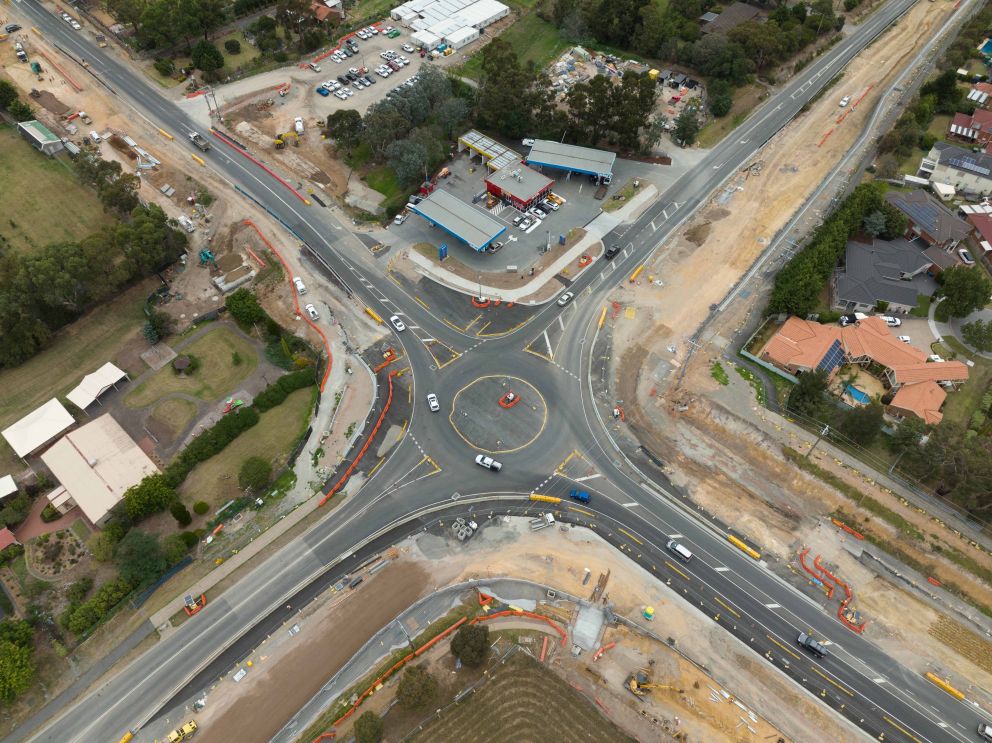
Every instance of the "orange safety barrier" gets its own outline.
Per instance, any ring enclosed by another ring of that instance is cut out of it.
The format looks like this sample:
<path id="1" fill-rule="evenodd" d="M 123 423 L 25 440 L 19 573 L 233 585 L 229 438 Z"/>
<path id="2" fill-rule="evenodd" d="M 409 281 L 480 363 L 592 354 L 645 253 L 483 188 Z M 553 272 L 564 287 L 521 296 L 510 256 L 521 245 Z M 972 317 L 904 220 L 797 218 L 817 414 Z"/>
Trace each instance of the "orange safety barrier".
<path id="1" fill-rule="evenodd" d="M 613 301 L 612 304 L 613 310 L 612 319 L 616 319 L 622 307 L 619 302 Z"/>
<path id="2" fill-rule="evenodd" d="M 933 585 L 937 586 L 941 586 L 943 584 L 939 580 L 931 576 L 927 580 Z"/>
<path id="3" fill-rule="evenodd" d="M 510 395 L 514 393 L 511 391 L 503 395 L 498 402 L 499 406 L 505 409 L 509 409 L 518 404 L 521 399 L 519 395 L 514 395 L 513 400 L 509 399 Z"/>
<path id="4" fill-rule="evenodd" d="M 334 721 L 333 725 L 337 726 L 351 715 L 360 706 L 364 699 L 371 695 L 376 688 L 396 671 L 408 662 L 422 653 L 453 632 L 468 620 L 465 616 L 416 651 L 409 653 L 374 681 L 341 717 Z M 320 737 L 313 742 L 318 743 Z"/>
<path id="5" fill-rule="evenodd" d="M 490 300 L 486 299 L 480 302 L 479 299 L 473 296 L 471 300 L 472 305 L 477 308 L 485 308 L 489 307 L 491 303 Z"/>
<path id="6" fill-rule="evenodd" d="M 483 606 L 492 601 L 493 601 L 493 596 L 488 595 L 483 593 L 479 590 L 479 602 L 480 606 Z"/>
<path id="7" fill-rule="evenodd" d="M 587 266 L 592 263 L 592 258 L 588 255 L 583 255 L 578 262 L 578 267 L 583 268 Z"/>
<path id="8" fill-rule="evenodd" d="M 542 648 L 540 653 L 539 662 L 543 663 L 546 657 L 549 637 L 546 634 L 543 639 Z"/>
<path id="9" fill-rule="evenodd" d="M 865 536 L 860 533 L 841 521 L 835 518 L 832 518 L 831 521 L 834 525 L 851 535 L 860 540 L 864 540 Z"/>
<path id="10" fill-rule="evenodd" d="M 839 620 L 850 629 L 858 633 L 863 633 L 867 625 L 867 620 L 858 625 L 848 620 L 844 613 L 848 605 L 853 599 L 853 593 L 849 586 L 831 573 L 828 569 L 819 564 L 820 556 L 818 555 L 814 562 L 817 568 L 821 570 L 824 574 L 845 590 L 845 598 L 841 603 L 837 615 Z"/>
<path id="11" fill-rule="evenodd" d="M 390 347 L 387 352 L 386 356 L 383 362 L 373 368 L 373 372 L 377 373 L 396 360 L 398 357 L 394 349 Z"/>
<path id="12" fill-rule="evenodd" d="M 246 250 L 253 259 L 263 268 L 266 266 L 266 263 L 252 250 L 246 246 Z"/>
<path id="13" fill-rule="evenodd" d="M 833 132 L 833 128 L 827 131 L 827 132 L 819 142 L 817 146 L 820 147 L 823 145 Z"/>
<path id="14" fill-rule="evenodd" d="M 488 615 L 477 617 L 471 621 L 473 624 L 498 618 L 508 616 L 523 616 L 545 622 L 555 630 L 560 635 L 563 647 L 566 643 L 567 635 L 563 629 L 546 616 L 522 610 L 509 609 Z"/>
<path id="15" fill-rule="evenodd" d="M 625 414 L 623 410 L 619 405 L 615 405 L 615 410 L 619 411 L 619 419 L 623 422 L 625 422 Z"/>
<path id="16" fill-rule="evenodd" d="M 322 338 L 328 358 L 328 363 L 319 389 L 323 392 L 331 371 L 333 360 L 329 343 L 322 329 L 301 312 L 297 292 L 291 287 L 292 294 L 297 315 L 302 317 Z M 278 258 L 282 265 L 287 277 L 292 276 L 292 272 L 279 252 L 250 219 L 244 219 L 243 224 L 252 228 L 270 251 Z"/>
<path id="17" fill-rule="evenodd" d="M 834 586 L 825 581 L 824 576 L 818 572 L 812 570 L 806 563 L 805 559 L 811 548 L 807 548 L 799 553 L 800 562 L 804 570 L 818 580 L 823 585 L 827 588 L 827 597 L 832 598 L 834 590 Z"/>
<path id="18" fill-rule="evenodd" d="M 603 656 L 605 652 L 613 648 L 616 644 L 616 642 L 612 642 L 608 644 L 601 647 L 595 652 L 593 656 L 593 660 L 596 661 Z"/>
<path id="19" fill-rule="evenodd" d="M 191 99 L 206 94 L 207 90 L 205 87 L 204 89 L 200 89 L 191 93 L 186 94 L 186 99 Z"/>
<path id="20" fill-rule="evenodd" d="M 318 506 L 323 506 L 346 482 L 365 454 L 379 429 L 391 405 L 393 394 L 393 377 L 399 373 L 395 370 L 388 374 L 388 392 L 386 402 L 380 415 L 372 431 L 366 439 L 365 443 L 357 456 L 338 481 L 327 492 L 318 504 Z"/>

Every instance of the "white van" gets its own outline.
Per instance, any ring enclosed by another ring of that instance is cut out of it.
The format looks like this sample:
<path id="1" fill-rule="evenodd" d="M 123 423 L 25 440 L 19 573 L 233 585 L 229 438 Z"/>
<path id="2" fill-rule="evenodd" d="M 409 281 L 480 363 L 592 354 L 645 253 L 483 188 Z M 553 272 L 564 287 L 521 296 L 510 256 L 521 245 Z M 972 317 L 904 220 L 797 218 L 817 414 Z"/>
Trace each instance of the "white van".
<path id="1" fill-rule="evenodd" d="M 313 62 L 308 62 L 308 66 L 310 70 L 316 73 L 322 72 L 321 71 L 321 69 L 319 65 Z"/>
<path id="2" fill-rule="evenodd" d="M 302 281 L 300 277 L 293 277 L 293 283 L 299 295 L 305 295 L 307 292 L 306 288 Z"/>
<path id="3" fill-rule="evenodd" d="M 94 130 L 89 133 L 90 140 L 94 143 L 99 143 L 102 141 L 102 137 Z"/>
<path id="4" fill-rule="evenodd" d="M 692 552 L 681 544 L 674 540 L 669 540 L 666 545 L 666 548 L 671 552 L 679 557 L 686 562 L 690 561 L 692 557 Z"/>

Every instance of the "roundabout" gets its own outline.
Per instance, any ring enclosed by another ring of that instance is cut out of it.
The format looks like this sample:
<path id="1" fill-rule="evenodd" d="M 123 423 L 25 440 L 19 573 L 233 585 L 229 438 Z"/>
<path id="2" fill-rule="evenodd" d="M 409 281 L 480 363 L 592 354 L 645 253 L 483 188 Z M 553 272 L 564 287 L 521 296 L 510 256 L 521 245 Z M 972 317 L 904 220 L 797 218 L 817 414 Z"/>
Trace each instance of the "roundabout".
<path id="1" fill-rule="evenodd" d="M 543 431 L 547 423 L 548 408 L 545 399 L 534 386 L 519 377 L 508 375 L 487 375 L 476 379 L 463 387 L 454 396 L 449 421 L 458 435 L 472 448 L 491 454 L 503 454 L 518 451 L 532 444 Z M 514 393 L 510 404 L 506 404 L 510 392 Z"/>

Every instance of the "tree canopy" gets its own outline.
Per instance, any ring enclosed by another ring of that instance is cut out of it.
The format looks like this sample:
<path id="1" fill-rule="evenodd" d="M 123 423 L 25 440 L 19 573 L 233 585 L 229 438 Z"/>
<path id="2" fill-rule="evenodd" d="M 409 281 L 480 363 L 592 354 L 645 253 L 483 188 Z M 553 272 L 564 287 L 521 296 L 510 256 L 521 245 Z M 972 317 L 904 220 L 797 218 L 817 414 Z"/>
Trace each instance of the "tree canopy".
<path id="1" fill-rule="evenodd" d="M 407 666 L 398 684 L 396 694 L 399 704 L 406 709 L 421 709 L 428 705 L 437 695 L 438 685 L 436 680 L 422 664 L 416 666 Z"/>
<path id="2" fill-rule="evenodd" d="M 457 631 L 451 642 L 451 652 L 467 666 L 476 667 L 482 664 L 488 656 L 490 648 L 489 631 L 486 626 L 479 624 L 464 624 Z"/>
<path id="3" fill-rule="evenodd" d="M 115 551 L 115 558 L 121 578 L 131 586 L 138 587 L 149 584 L 156 580 L 166 568 L 167 564 L 157 537 L 133 528 L 119 543 Z"/>
<path id="4" fill-rule="evenodd" d="M 943 284 L 941 292 L 944 297 L 942 309 L 954 317 L 965 317 L 972 312 L 985 306 L 992 294 L 992 282 L 982 269 L 976 267 L 960 266 L 954 266 L 942 271 Z"/>

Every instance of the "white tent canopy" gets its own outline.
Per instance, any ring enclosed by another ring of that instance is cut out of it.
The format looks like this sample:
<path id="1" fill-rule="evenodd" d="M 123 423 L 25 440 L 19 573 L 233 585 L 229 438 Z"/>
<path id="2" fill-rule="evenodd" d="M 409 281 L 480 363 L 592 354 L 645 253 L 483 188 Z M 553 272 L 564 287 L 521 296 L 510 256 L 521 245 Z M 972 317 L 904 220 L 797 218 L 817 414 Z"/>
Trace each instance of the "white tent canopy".
<path id="1" fill-rule="evenodd" d="M 107 362 L 95 372 L 85 376 L 79 385 L 67 394 L 67 399 L 82 410 L 84 410 L 95 401 L 108 389 L 122 379 L 127 377 L 126 373 L 110 362 Z"/>
<path id="2" fill-rule="evenodd" d="M 75 423 L 74 418 L 58 400 L 54 398 L 1 432 L 3 436 L 18 455 L 23 458 L 39 448 Z"/>
<path id="3" fill-rule="evenodd" d="M 17 492 L 18 490 L 16 483 L 10 474 L 0 478 L 0 498 L 4 498 Z"/>

